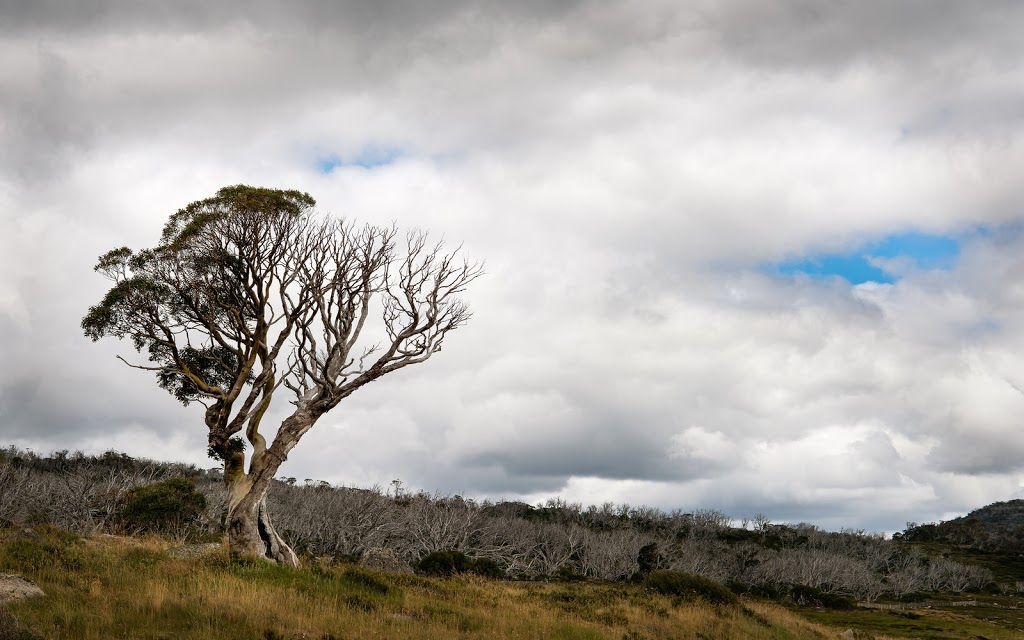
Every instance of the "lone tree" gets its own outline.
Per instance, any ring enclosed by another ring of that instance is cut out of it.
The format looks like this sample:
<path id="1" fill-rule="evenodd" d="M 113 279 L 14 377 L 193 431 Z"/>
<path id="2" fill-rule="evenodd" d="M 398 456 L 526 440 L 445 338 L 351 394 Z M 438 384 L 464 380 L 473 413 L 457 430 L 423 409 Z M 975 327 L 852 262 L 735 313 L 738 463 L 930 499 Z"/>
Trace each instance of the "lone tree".
<path id="1" fill-rule="evenodd" d="M 314 214 L 315 201 L 307 193 L 240 186 L 223 187 L 214 197 L 192 203 L 170 217 L 157 247 L 134 252 L 125 246 L 100 256 L 96 269 L 114 284 L 82 320 L 83 331 L 95 341 L 107 335 L 131 339 L 137 351 L 148 355 L 148 364 L 128 363 L 132 367 L 155 372 L 159 385 L 186 405 L 196 401 L 204 405 L 210 455 L 223 461 L 228 496 L 227 529 L 231 551 L 244 557 L 262 557 L 295 566 L 298 558 L 275 530 L 265 503 L 271 481 L 288 454 L 318 419 L 359 388 L 401 367 L 424 362 L 440 349 L 445 336 L 472 316 L 457 294 L 481 274 L 481 267 L 428 242 L 424 233 L 411 233 L 400 243 L 395 228 L 356 225 Z M 280 424 L 270 444 L 261 431 L 262 421 L 278 392 L 291 396 L 292 411 Z M 368 347 L 359 343 L 365 332 L 380 340 Z M 245 467 L 245 441 L 252 449 L 247 471 Z"/>

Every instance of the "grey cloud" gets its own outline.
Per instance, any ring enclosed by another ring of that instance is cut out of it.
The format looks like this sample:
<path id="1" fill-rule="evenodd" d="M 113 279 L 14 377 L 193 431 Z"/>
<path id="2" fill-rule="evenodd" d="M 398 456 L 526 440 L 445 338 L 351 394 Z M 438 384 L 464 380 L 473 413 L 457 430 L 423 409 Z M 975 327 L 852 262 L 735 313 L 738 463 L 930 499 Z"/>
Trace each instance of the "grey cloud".
<path id="1" fill-rule="evenodd" d="M 5 175 L 30 182 L 41 176 L 48 175 L 66 167 L 72 153 L 84 147 L 91 138 L 93 126 L 83 115 L 80 100 L 82 88 L 81 79 L 65 57 L 41 47 L 30 63 L 28 77 L 22 84 L 27 91 L 15 92 L 15 88 L 9 84 L 0 90 L 0 120 L 4 125 L 0 130 L 0 142 L 7 151 L 0 161 L 0 165 Z"/>
<path id="2" fill-rule="evenodd" d="M 784 65 L 811 69 L 878 61 L 899 64 L 918 64 L 929 70 L 948 61 L 948 56 L 976 50 L 978 40 L 998 49 L 1019 50 L 1019 40 L 1012 35 L 1024 18 L 1024 11 L 1019 4 L 1011 1 L 991 2 L 979 7 L 950 0 L 902 0 L 883 4 L 867 3 L 836 3 L 825 0 L 800 0 L 796 2 L 742 0 L 737 2 L 713 3 L 706 13 L 708 24 L 721 34 L 725 49 L 743 56 L 745 62 L 760 66 Z"/>
<path id="3" fill-rule="evenodd" d="M 615 479 L 677 480 L 696 476 L 707 471 L 703 464 L 695 468 L 685 464 L 669 464 L 666 442 L 646 441 L 643 424 L 613 423 L 607 426 L 595 421 L 571 429 L 561 428 L 551 429 L 546 436 L 534 437 L 525 442 L 510 442 L 503 448 L 467 456 L 456 462 L 471 467 L 497 467 L 510 477 L 531 476 L 567 478 L 571 476 L 596 476 Z"/>
<path id="4" fill-rule="evenodd" d="M 644 502 L 875 528 L 1009 497 L 1017 468 L 1012 419 L 1020 411 L 992 390 L 1024 386 L 1019 347 L 1024 318 L 1020 235 L 1005 223 L 1021 220 L 1019 73 L 1012 63 L 1021 56 L 1017 5 L 776 3 L 257 3 L 253 5 L 92 2 L 0 5 L 0 113 L 5 154 L 0 161 L 0 349 L 0 427 L 4 436 L 59 446 L 109 435 L 147 453 L 146 439 L 203 459 L 201 415 L 178 407 L 144 375 L 114 361 L 125 345 L 86 342 L 76 323 L 104 286 L 90 270 L 96 255 L 113 245 L 151 245 L 169 212 L 226 184 L 244 182 L 306 189 L 326 208 L 359 220 L 425 227 L 487 260 L 489 275 L 468 293 L 477 315 L 423 368 L 388 377 L 347 400 L 297 448 L 283 474 L 383 485 L 397 476 L 422 488 L 494 495 Z M 949 234 L 981 225 L 990 229 L 969 241 L 952 272 L 906 271 L 898 284 L 850 288 L 845 282 L 768 276 L 759 265 L 809 253 L 839 251 L 906 229 Z M 318 154 L 351 154 L 377 143 L 403 150 L 388 166 L 316 172 Z"/>
<path id="5" fill-rule="evenodd" d="M 169 35 L 187 38 L 229 39 L 243 33 L 253 37 L 259 46 L 274 48 L 287 44 L 279 53 L 287 56 L 287 49 L 301 49 L 313 42 L 325 62 L 339 67 L 354 62 L 373 72 L 381 60 L 404 54 L 406 66 L 415 63 L 413 56 L 472 56 L 479 47 L 489 48 L 490 44 L 516 26 L 534 26 L 563 19 L 588 3 L 575 0 L 554 3 L 541 0 L 511 3 L 497 1 L 433 0 L 426 2 L 408 2 L 401 0 L 380 0 L 368 3 L 355 0 L 255 0 L 251 2 L 206 2 L 195 0 L 167 3 L 156 0 L 92 0 L 68 4 L 55 0 L 26 3 L 15 0 L 0 1 L 0 32 L 55 42 L 92 38 L 105 39 L 143 34 L 156 39 Z M 354 45 L 338 49 L 324 45 L 333 40 Z M 338 59 L 336 54 L 345 50 L 353 59 Z"/>
<path id="6" fill-rule="evenodd" d="M 156 0 L 137 2 L 121 0 L 92 0 L 68 4 L 55 0 L 28 3 L 17 0 L 6 0 L 0 7 L 5 29 L 14 31 L 37 30 L 51 30 L 58 33 L 82 33 L 111 31 L 214 30 L 233 24 L 252 22 L 266 26 L 294 24 L 314 28 L 332 24 L 351 25 L 369 29 L 376 25 L 390 30 L 399 26 L 414 27 L 447 14 L 454 8 L 465 6 L 465 2 L 441 0 L 429 3 L 377 2 L 372 3 L 307 0 L 299 2 L 283 2 L 272 0 L 232 3 L 212 3 L 195 0 L 167 3 Z"/>
<path id="7" fill-rule="evenodd" d="M 999 434 L 973 434 L 967 433 L 947 435 L 929 457 L 929 461 L 933 467 L 950 473 L 971 475 L 1016 473 L 1024 469 L 1024 446 L 1013 439 L 1007 439 L 1005 431 Z"/>

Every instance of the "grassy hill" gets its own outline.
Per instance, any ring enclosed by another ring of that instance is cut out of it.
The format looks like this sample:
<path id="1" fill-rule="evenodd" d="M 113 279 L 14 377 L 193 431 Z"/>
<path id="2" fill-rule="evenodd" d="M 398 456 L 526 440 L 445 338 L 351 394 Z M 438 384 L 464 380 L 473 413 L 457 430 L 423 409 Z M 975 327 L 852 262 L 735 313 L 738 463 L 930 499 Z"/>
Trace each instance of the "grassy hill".
<path id="1" fill-rule="evenodd" d="M 0 571 L 28 576 L 49 594 L 46 598 L 24 601 L 8 607 L 26 629 L 25 637 L 101 639 L 335 640 L 361 638 L 444 639 L 459 638 L 597 640 L 633 640 L 675 638 L 790 640 L 840 638 L 839 630 L 805 620 L 780 606 L 754 601 L 719 606 L 656 594 L 636 584 L 598 583 L 532 583 L 493 581 L 473 576 L 437 579 L 373 571 L 349 565 L 313 565 L 296 570 L 265 563 L 231 562 L 224 548 L 197 558 L 170 553 L 171 543 L 160 539 L 105 536 L 82 538 L 43 526 L 40 539 L 25 539 L 9 529 L 0 543 Z"/>
<path id="2" fill-rule="evenodd" d="M 861 531 L 825 532 L 811 525 L 759 522 L 751 529 L 712 509 L 665 513 L 655 509 L 622 505 L 590 507 L 553 500 L 543 505 L 479 502 L 464 497 L 348 488 L 286 478 L 275 483 L 270 500 L 276 523 L 304 559 L 303 570 L 232 561 L 222 545 L 224 488 L 218 472 L 130 458 L 112 451 L 97 457 L 61 452 L 47 456 L 0 448 L 0 573 L 19 573 L 39 583 L 51 596 L 0 609 L 0 638 L 230 638 L 328 640 L 346 638 L 572 638 L 639 640 L 646 638 L 829 638 L 853 628 L 856 638 L 1023 638 L 1024 630 L 1024 527 L 1020 526 L 1021 502 L 997 503 L 950 522 L 910 526 L 892 539 Z M 704 597 L 662 595 L 642 584 L 660 571 L 705 581 Z M 428 560 L 456 555 L 484 575 L 443 579 L 409 575 L 412 570 L 431 576 Z M 180 556 L 171 541 L 214 542 L 208 555 Z M 855 600 L 896 605 L 927 602 L 908 609 L 874 610 L 854 607 Z M 713 606 L 711 586 L 730 597 Z M 12 611 L 29 631 L 12 631 Z M 402 573 L 375 572 L 362 565 L 388 568 Z"/>
<path id="3" fill-rule="evenodd" d="M 1005 585 L 1024 583 L 1024 499 L 993 503 L 977 509 L 962 517 L 943 522 L 919 524 L 909 523 L 905 531 L 894 535 L 894 539 L 904 544 L 922 549 L 932 556 L 940 555 L 962 562 L 968 562 L 989 568 L 998 582 Z"/>

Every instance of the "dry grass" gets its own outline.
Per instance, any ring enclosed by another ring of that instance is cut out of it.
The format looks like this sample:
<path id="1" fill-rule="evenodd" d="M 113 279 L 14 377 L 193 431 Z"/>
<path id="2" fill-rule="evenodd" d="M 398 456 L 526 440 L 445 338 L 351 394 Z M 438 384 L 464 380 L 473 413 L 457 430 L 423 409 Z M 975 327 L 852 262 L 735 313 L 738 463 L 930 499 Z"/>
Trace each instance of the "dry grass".
<path id="1" fill-rule="evenodd" d="M 473 578 L 438 580 L 375 572 L 347 566 L 315 566 L 294 570 L 263 563 L 231 562 L 225 550 L 205 558 L 178 558 L 167 554 L 170 544 L 161 540 L 104 537 L 82 542 L 54 530 L 46 530 L 42 541 L 8 540 L 0 543 L 0 571 L 19 573 L 34 580 L 49 594 L 47 598 L 11 605 L 11 611 L 29 628 L 46 638 L 218 639 L 223 640 L 395 638 L 433 640 L 458 638 L 587 640 L 700 639 L 738 638 L 764 640 L 839 638 L 839 632 L 802 619 L 781 608 L 756 601 L 724 607 L 682 602 L 648 592 L 635 585 L 510 583 Z"/>

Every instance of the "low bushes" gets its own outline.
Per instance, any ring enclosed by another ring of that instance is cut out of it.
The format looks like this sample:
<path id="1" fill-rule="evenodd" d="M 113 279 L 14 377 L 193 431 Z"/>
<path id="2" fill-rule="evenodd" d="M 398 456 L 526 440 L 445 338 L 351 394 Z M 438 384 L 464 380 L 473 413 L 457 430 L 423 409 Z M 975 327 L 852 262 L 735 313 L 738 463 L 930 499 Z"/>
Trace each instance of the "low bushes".
<path id="1" fill-rule="evenodd" d="M 702 599 L 712 604 L 733 604 L 737 602 L 737 596 L 723 585 L 712 580 L 700 576 L 672 570 L 655 570 L 650 572 L 644 581 L 646 587 L 661 594 L 680 597 L 684 601 L 691 601 Z"/>
<path id="2" fill-rule="evenodd" d="M 461 573 L 472 573 L 490 578 L 501 578 L 505 576 L 504 572 L 496 562 L 488 558 L 472 558 L 461 552 L 454 550 L 436 551 L 426 554 L 415 566 L 416 572 L 422 575 L 437 577 L 446 577 Z"/>
<path id="3" fill-rule="evenodd" d="M 119 522 L 123 529 L 130 532 L 144 532 L 171 535 L 186 538 L 196 538 L 202 535 L 198 524 L 207 507 L 206 497 L 196 489 L 195 482 L 192 478 L 175 477 L 146 486 L 136 488 L 130 491 L 118 515 Z"/>

